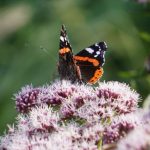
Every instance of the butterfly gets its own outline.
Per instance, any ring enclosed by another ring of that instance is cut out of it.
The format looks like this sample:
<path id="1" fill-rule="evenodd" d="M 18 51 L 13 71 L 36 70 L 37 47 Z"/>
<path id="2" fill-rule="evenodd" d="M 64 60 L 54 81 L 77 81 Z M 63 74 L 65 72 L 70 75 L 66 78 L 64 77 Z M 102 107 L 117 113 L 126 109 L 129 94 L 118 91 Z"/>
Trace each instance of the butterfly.
<path id="1" fill-rule="evenodd" d="M 74 82 L 83 83 L 94 84 L 102 77 L 104 70 L 103 72 L 103 68 L 102 68 L 105 62 L 105 53 L 107 49 L 107 46 L 105 42 L 102 42 L 96 43 L 82 50 L 74 56 L 73 51 L 67 35 L 67 33 L 64 25 L 63 24 L 61 30 L 60 35 L 59 55 L 58 69 L 59 75 L 61 79 L 70 80 L 73 84 Z"/>

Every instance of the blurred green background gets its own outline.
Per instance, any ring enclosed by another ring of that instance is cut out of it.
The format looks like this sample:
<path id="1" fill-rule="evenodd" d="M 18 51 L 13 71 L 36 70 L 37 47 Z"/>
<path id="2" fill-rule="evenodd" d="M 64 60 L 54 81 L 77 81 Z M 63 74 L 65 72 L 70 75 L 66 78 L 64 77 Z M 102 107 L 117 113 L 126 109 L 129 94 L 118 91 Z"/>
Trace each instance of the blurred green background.
<path id="1" fill-rule="evenodd" d="M 106 63 L 104 67 L 105 71 L 104 75 L 101 80 L 115 80 L 128 83 L 141 94 L 142 100 L 146 99 L 150 93 L 150 3 L 144 3 L 133 0 L 118 0 L 114 1 L 110 0 L 74 0 L 29 0 L 20 2 L 19 0 L 0 0 L 0 134 L 2 134 L 6 128 L 6 124 L 10 124 L 14 122 L 17 113 L 15 109 L 15 101 L 12 99 L 14 94 L 18 92 L 20 88 L 28 84 L 33 84 L 33 86 L 41 86 L 44 84 L 48 83 L 58 77 L 57 72 L 57 67 L 60 27 L 61 29 L 61 24 L 65 24 L 68 32 L 69 38 L 75 53 L 92 44 L 99 41 L 106 41 L 109 48 L 106 57 Z"/>

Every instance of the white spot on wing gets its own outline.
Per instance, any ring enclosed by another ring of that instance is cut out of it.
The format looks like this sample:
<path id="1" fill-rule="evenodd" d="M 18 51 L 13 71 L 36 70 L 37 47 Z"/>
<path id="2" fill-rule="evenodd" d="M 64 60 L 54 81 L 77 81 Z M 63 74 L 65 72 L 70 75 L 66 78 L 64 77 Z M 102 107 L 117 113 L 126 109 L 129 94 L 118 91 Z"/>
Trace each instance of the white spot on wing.
<path id="1" fill-rule="evenodd" d="M 97 51 L 96 54 L 99 55 L 100 53 L 100 51 Z"/>
<path id="2" fill-rule="evenodd" d="M 90 48 L 88 48 L 84 49 L 90 53 L 90 54 L 94 53 L 94 50 Z"/>
<path id="3" fill-rule="evenodd" d="M 97 43 L 94 45 L 99 48 L 100 51 L 101 49 L 101 48 L 99 44 Z"/>
<path id="4" fill-rule="evenodd" d="M 60 36 L 60 40 L 64 42 L 64 37 Z"/>
<path id="5" fill-rule="evenodd" d="M 107 45 L 105 41 L 104 44 L 106 47 L 107 49 Z"/>
<path id="6" fill-rule="evenodd" d="M 95 43 L 95 46 L 99 47 L 98 43 Z"/>
<path id="7" fill-rule="evenodd" d="M 100 51 L 98 51 L 97 51 L 95 56 L 94 54 L 94 57 L 98 57 L 100 55 Z"/>

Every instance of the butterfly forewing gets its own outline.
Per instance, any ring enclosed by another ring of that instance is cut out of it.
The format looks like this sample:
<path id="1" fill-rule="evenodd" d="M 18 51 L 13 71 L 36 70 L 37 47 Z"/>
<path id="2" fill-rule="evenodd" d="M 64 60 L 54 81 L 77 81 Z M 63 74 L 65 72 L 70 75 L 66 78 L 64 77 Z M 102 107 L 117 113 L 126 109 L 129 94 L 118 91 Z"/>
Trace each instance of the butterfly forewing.
<path id="1" fill-rule="evenodd" d="M 71 46 L 69 41 L 68 38 L 66 30 L 64 26 L 62 26 L 60 36 L 59 54 L 58 71 L 61 79 L 64 79 L 69 80 L 73 82 L 78 81 L 79 83 L 80 79 L 80 73 L 77 71 L 79 71 L 78 66 L 76 66 L 74 58 L 73 60 L 73 55 Z"/>

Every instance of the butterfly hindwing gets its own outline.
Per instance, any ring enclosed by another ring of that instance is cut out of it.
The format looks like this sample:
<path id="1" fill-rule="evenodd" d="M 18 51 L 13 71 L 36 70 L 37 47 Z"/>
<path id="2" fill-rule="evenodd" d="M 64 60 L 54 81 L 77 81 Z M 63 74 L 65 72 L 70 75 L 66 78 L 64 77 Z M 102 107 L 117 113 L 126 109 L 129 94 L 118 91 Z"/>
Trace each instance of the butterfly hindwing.
<path id="1" fill-rule="evenodd" d="M 107 46 L 105 42 L 99 42 L 84 49 L 75 55 L 74 58 L 76 60 L 76 64 L 78 65 L 80 69 L 81 75 L 83 82 L 89 83 L 92 84 L 96 82 L 102 75 L 103 74 L 103 70 L 102 67 L 105 61 L 104 57 Z"/>

